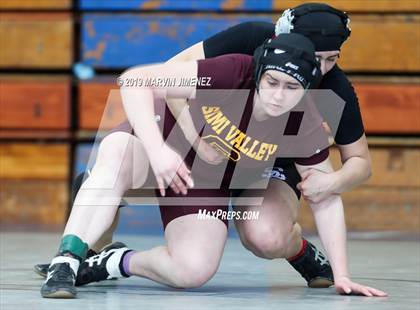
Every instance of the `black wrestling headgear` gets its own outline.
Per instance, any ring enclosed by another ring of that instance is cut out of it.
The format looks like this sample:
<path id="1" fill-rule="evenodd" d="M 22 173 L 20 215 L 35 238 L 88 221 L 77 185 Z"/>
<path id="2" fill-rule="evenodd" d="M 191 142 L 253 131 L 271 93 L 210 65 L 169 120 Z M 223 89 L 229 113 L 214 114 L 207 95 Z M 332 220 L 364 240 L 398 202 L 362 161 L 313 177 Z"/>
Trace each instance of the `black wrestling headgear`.
<path id="1" fill-rule="evenodd" d="M 340 50 L 341 46 L 351 34 L 351 30 L 349 26 L 350 20 L 346 13 L 336 9 L 326 4 L 316 3 L 306 3 L 285 11 L 276 23 L 275 31 L 276 35 L 284 33 L 300 33 L 307 37 L 314 43 L 316 51 L 325 51 Z"/>
<path id="2" fill-rule="evenodd" d="M 275 70 L 286 73 L 300 82 L 305 89 L 316 88 L 321 80 L 321 72 L 319 64 L 315 57 L 315 49 L 313 43 L 307 38 L 302 35 L 294 33 L 280 35 L 271 39 L 267 39 L 264 43 L 255 50 L 253 58 L 254 70 L 254 79 L 258 88 L 262 73 L 267 70 Z"/>

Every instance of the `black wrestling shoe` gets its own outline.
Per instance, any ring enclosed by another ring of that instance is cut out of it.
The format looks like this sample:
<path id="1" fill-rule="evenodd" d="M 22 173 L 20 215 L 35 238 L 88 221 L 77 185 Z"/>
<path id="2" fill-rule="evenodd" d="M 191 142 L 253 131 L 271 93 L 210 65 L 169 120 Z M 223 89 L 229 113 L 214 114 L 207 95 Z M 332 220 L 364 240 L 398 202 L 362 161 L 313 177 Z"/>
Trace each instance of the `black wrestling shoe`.
<path id="1" fill-rule="evenodd" d="M 296 258 L 291 260 L 288 260 L 295 270 L 297 270 L 307 282 L 308 287 L 315 288 L 326 288 L 331 286 L 334 284 L 333 273 L 329 262 L 325 255 L 320 251 L 312 244 L 308 241 L 304 239 L 305 244 L 303 254 Z"/>
<path id="2" fill-rule="evenodd" d="M 123 277 L 127 277 L 129 276 L 121 273 L 119 263 L 120 265 L 121 258 L 126 252 L 131 251 L 124 243 L 119 242 L 115 242 L 103 248 L 98 254 L 88 258 L 80 265 L 77 276 L 76 282 L 76 286 L 80 286 L 95 282 Z"/>
<path id="3" fill-rule="evenodd" d="M 74 298 L 77 292 L 75 286 L 75 274 L 71 268 L 69 263 L 56 263 L 50 267 L 48 271 L 47 278 L 41 289 L 41 293 L 42 297 L 47 298 Z"/>
<path id="4" fill-rule="evenodd" d="M 47 276 L 49 265 L 50 264 L 37 264 L 35 265 L 34 266 L 34 271 L 39 275 L 42 277 L 46 278 Z M 89 249 L 87 253 L 87 258 L 93 256 L 97 254 L 94 250 Z"/>
<path id="5" fill-rule="evenodd" d="M 34 265 L 34 271 L 39 275 L 44 278 L 46 278 L 48 272 L 49 264 L 38 264 Z"/>

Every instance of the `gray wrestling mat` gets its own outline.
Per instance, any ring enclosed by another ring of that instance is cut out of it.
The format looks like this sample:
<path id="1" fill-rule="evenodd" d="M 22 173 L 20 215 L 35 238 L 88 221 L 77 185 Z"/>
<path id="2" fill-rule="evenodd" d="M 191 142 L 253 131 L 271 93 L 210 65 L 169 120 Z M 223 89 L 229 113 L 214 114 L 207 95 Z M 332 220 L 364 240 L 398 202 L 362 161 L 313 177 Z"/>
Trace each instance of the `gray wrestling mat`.
<path id="1" fill-rule="evenodd" d="M 159 309 L 277 309 L 309 310 L 314 309 L 360 309 L 372 310 L 379 309 L 420 309 L 420 248 L 418 240 L 405 241 L 394 235 L 369 234 L 353 235 L 348 244 L 351 274 L 355 280 L 385 291 L 391 296 L 384 298 L 371 298 L 355 296 L 338 296 L 333 288 L 325 289 L 308 289 L 303 279 L 283 260 L 265 260 L 255 257 L 244 249 L 237 238 L 229 238 L 219 271 L 210 282 L 201 288 L 189 290 L 179 290 L 166 287 L 145 279 L 134 278 L 91 284 L 78 290 L 78 298 L 73 300 L 42 299 L 39 292 L 43 280 L 32 271 L 33 263 L 48 262 L 56 250 L 60 236 L 58 234 L 32 233 L 1 233 L 0 310 L 17 309 L 55 309 L 84 309 L 140 310 Z M 123 241 L 135 249 L 146 249 L 163 243 L 162 236 L 147 236 L 119 235 L 114 239 Z M 310 238 L 316 245 L 320 244 L 319 239 Z"/>

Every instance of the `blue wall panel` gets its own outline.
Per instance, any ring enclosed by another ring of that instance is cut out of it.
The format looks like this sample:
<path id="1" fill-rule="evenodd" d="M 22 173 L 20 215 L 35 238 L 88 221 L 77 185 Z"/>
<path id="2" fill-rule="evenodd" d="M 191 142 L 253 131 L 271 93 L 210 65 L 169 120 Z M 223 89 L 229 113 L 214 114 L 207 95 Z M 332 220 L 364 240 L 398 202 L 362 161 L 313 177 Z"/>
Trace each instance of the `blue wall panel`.
<path id="1" fill-rule="evenodd" d="M 79 174 L 83 172 L 88 168 L 88 164 L 90 156 L 92 151 L 96 153 L 96 151 L 92 149 L 93 144 L 87 143 L 83 143 L 78 145 L 76 149 L 74 168 L 73 177 L 74 178 Z"/>
<path id="2" fill-rule="evenodd" d="M 269 11 L 273 9 L 273 2 L 276 0 L 244 0 L 242 1 L 236 0 L 163 0 L 159 1 L 155 0 L 80 0 L 79 6 L 81 10 L 146 10 L 160 10 L 175 11 L 179 10 L 186 11 L 218 11 L 231 10 L 244 11 L 248 10 L 253 11 Z"/>
<path id="3" fill-rule="evenodd" d="M 124 14 L 85 14 L 82 19 L 82 41 L 81 58 L 84 63 L 99 68 L 125 68 L 133 65 L 166 61 L 182 50 L 216 33 L 236 24 L 250 20 L 272 22 L 271 15 L 267 15 L 254 17 L 250 15 L 231 16 L 225 15 L 218 16 L 212 15 L 156 15 Z"/>

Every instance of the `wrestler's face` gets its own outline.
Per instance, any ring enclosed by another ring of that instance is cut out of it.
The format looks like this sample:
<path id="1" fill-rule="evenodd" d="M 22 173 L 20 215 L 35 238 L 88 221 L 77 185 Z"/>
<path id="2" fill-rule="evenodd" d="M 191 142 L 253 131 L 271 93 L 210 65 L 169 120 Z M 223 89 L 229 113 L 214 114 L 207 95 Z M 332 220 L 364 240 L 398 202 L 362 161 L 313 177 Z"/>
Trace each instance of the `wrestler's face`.
<path id="1" fill-rule="evenodd" d="M 329 51 L 315 52 L 316 58 L 319 61 L 321 69 L 322 75 L 324 75 L 333 68 L 334 65 L 336 64 L 340 54 L 340 50 L 336 50 L 334 51 Z"/>
<path id="2" fill-rule="evenodd" d="M 297 105 L 304 94 L 304 88 L 296 79 L 282 72 L 274 70 L 266 70 L 260 79 L 258 96 L 257 96 L 255 104 L 256 109 L 262 111 L 260 112 L 270 117 L 275 117 L 287 112 Z"/>

